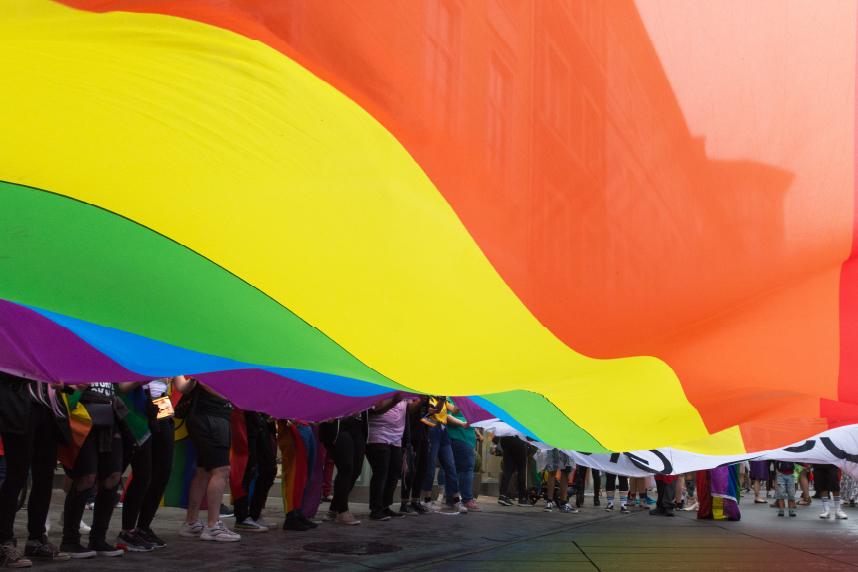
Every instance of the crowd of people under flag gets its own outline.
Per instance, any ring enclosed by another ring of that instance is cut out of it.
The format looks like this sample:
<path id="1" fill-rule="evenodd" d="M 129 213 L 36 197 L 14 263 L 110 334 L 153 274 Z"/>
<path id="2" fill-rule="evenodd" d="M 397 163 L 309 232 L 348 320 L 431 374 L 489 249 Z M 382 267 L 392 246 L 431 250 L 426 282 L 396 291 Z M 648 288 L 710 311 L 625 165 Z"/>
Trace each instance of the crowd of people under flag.
<path id="1" fill-rule="evenodd" d="M 0 568 L 26 568 L 38 560 L 59 561 L 164 549 L 168 544 L 156 533 L 153 523 L 160 506 L 167 504 L 187 508 L 178 535 L 213 542 L 240 542 L 242 534 L 267 532 L 275 526 L 263 515 L 270 490 L 280 474 L 284 530 L 306 533 L 326 521 L 351 527 L 362 523 L 349 507 L 350 496 L 367 460 L 370 467 L 369 520 L 384 521 L 434 513 L 456 516 L 481 511 L 473 478 L 481 463 L 479 441 L 501 458 L 498 504 L 502 506 L 542 507 L 543 511 L 575 514 L 585 505 L 585 492 L 592 485 L 592 505 L 621 513 L 645 510 L 656 516 L 673 516 L 675 510 L 697 511 L 698 518 L 740 520 L 739 500 L 744 490 L 753 491 L 754 504 L 772 503 L 779 517 L 796 517 L 796 505 L 810 505 L 810 480 L 823 507 L 819 518 L 847 519 L 841 499 L 854 504 L 858 487 L 834 465 L 810 465 L 791 461 L 753 460 L 681 475 L 624 476 L 586 467 L 559 449 L 536 447 L 522 434 L 494 435 L 472 426 L 452 397 L 392 395 L 369 409 L 319 423 L 274 418 L 260 412 L 241 410 L 196 378 L 181 376 L 136 383 L 47 384 L 0 372 L 0 432 L 3 467 L 0 488 Z M 65 472 L 60 544 L 49 541 L 49 513 L 58 461 Z M 21 491 L 29 481 L 26 541 L 19 545 L 14 532 Z M 121 530 L 115 538 L 107 538 L 112 517 L 121 497 Z M 228 489 L 234 507 L 229 511 L 223 504 Z M 90 526 L 83 521 L 87 506 L 93 508 Z M 223 523 L 226 516 L 235 517 L 231 529 Z M 436 479 L 442 495 L 434 495 Z"/>

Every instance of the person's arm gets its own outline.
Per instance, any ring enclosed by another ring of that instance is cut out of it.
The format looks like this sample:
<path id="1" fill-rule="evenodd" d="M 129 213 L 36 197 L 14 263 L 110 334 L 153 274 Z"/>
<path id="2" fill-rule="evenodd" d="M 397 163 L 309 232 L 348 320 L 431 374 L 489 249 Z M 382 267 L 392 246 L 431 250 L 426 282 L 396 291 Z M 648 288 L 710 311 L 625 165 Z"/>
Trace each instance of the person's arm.
<path id="1" fill-rule="evenodd" d="M 184 375 L 180 375 L 172 378 L 173 385 L 176 390 L 183 394 L 186 394 L 193 390 L 196 385 L 196 380 L 192 378 L 188 378 Z"/>
<path id="2" fill-rule="evenodd" d="M 407 411 L 412 414 L 418 412 L 421 406 L 426 403 L 427 398 L 424 396 L 410 400 L 407 406 Z"/>
<path id="3" fill-rule="evenodd" d="M 467 428 L 471 425 L 466 421 L 463 421 L 451 415 L 447 417 L 447 421 L 448 425 L 454 425 L 460 427 Z"/>
<path id="4" fill-rule="evenodd" d="M 370 415 L 380 415 L 392 409 L 395 405 L 399 403 L 401 399 L 398 394 L 397 394 L 389 398 L 381 400 L 374 405 L 369 411 Z"/>
<path id="5" fill-rule="evenodd" d="M 119 392 L 125 393 L 129 393 L 134 390 L 144 385 L 144 382 L 123 382 L 116 384 Z"/>

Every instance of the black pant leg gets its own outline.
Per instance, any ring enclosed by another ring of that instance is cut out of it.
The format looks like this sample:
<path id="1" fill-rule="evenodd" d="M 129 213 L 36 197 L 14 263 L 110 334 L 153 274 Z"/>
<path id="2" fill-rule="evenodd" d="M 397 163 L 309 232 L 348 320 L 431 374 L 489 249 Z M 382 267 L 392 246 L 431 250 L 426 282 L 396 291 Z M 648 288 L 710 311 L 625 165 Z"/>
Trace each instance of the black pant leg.
<path id="1" fill-rule="evenodd" d="M 98 469 L 97 476 L 99 485 L 95 500 L 95 504 L 93 512 L 93 522 L 90 534 L 90 541 L 101 540 L 106 540 L 106 536 L 117 499 L 116 494 L 118 483 L 109 488 L 105 481 L 117 473 L 121 472 L 123 455 L 123 438 L 119 435 L 114 433 L 111 443 L 111 450 L 107 452 L 100 452 L 98 456 Z"/>
<path id="2" fill-rule="evenodd" d="M 366 444 L 367 436 L 360 424 L 353 424 L 350 430 L 352 435 L 353 445 L 352 476 L 349 491 L 352 490 L 362 471 L 366 448 Z"/>
<path id="3" fill-rule="evenodd" d="M 174 441 L 174 425 L 172 419 L 165 419 L 156 422 L 151 439 L 152 477 L 145 496 L 142 501 L 136 527 L 143 528 L 149 528 L 159 507 L 170 478 L 173 463 Z"/>
<path id="4" fill-rule="evenodd" d="M 268 495 L 276 476 L 276 455 L 273 435 L 266 427 L 259 432 L 256 443 L 257 451 L 257 477 L 250 503 L 250 517 L 255 520 L 259 519 L 267 501 Z"/>
<path id="5" fill-rule="evenodd" d="M 6 477 L 0 487 L 0 542 L 6 542 L 14 539 L 14 521 L 17 510 L 17 503 L 20 492 L 26 481 L 31 462 L 32 450 L 32 435 L 23 434 L 3 433 L 2 437 L 5 451 L 6 469 Z"/>
<path id="6" fill-rule="evenodd" d="M 54 475 L 57 463 L 57 449 L 60 436 L 53 413 L 45 407 L 35 405 L 32 409 L 32 414 L 34 445 L 31 466 L 32 482 L 28 502 L 28 532 L 30 540 L 41 540 L 45 533 L 45 525 L 49 510 L 52 496 Z"/>
<path id="7" fill-rule="evenodd" d="M 372 473 L 370 481 L 369 502 L 371 512 L 378 512 L 384 509 L 384 493 L 387 479 L 387 475 L 390 459 L 390 453 L 389 446 L 384 444 L 368 444 L 366 448 L 366 457 L 371 467 Z"/>
<path id="8" fill-rule="evenodd" d="M 334 460 L 336 470 L 336 474 L 333 485 L 334 492 L 333 499 L 331 503 L 331 509 L 339 513 L 348 511 L 348 498 L 351 487 L 351 481 L 353 468 L 354 454 L 354 446 L 351 434 L 341 430 L 335 441 L 328 446 L 329 453 Z"/>
<path id="9" fill-rule="evenodd" d="M 402 447 L 393 446 L 389 446 L 390 453 L 390 457 L 388 465 L 387 477 L 387 481 L 385 486 L 383 503 L 385 508 L 390 507 L 393 503 L 395 490 L 402 471 L 402 459 L 403 451 Z"/>
<path id="10" fill-rule="evenodd" d="M 131 531 L 136 527 L 144 498 L 151 484 L 153 462 L 152 455 L 153 440 L 151 436 L 141 445 L 134 445 L 126 440 L 125 449 L 132 448 L 131 459 L 132 476 L 131 481 L 126 489 L 122 512 L 122 529 Z"/>

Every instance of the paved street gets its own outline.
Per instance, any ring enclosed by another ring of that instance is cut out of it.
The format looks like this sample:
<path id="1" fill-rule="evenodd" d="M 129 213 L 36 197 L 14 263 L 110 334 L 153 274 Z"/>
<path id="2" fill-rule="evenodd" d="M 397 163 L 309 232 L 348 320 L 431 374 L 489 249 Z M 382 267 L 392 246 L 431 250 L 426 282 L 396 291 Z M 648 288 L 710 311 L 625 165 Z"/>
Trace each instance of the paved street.
<path id="1" fill-rule="evenodd" d="M 300 533 L 277 530 L 263 534 L 247 535 L 239 544 L 216 544 L 181 538 L 176 533 L 184 512 L 176 509 L 162 509 L 154 527 L 170 546 L 150 554 L 127 554 L 122 560 L 106 558 L 37 567 L 44 569 L 81 570 L 381 570 L 385 569 L 479 571 L 623 570 L 755 570 L 775 568 L 779 570 L 858 570 L 858 509 L 847 509 L 850 521 L 824 521 L 816 518 L 821 508 L 817 500 L 810 508 L 800 508 L 798 518 L 778 518 L 772 509 L 744 501 L 742 522 L 696 521 L 694 513 L 678 512 L 676 518 L 652 517 L 642 511 L 627 515 L 609 513 L 591 505 L 592 497 L 579 515 L 546 513 L 540 508 L 499 507 L 491 497 L 480 499 L 484 512 L 458 516 L 430 515 L 385 522 L 365 522 L 354 528 L 324 522 L 314 531 Z M 267 520 L 274 521 L 282 512 L 278 499 L 270 500 Z M 368 548 L 392 551 L 378 554 L 341 554 L 339 550 L 363 552 Z M 18 517 L 18 535 L 24 535 L 25 510 Z M 352 506 L 359 517 L 366 517 L 367 505 Z M 112 522 L 119 524 L 119 509 Z M 56 528 L 50 536 L 58 542 Z M 53 507 L 59 511 L 59 495 Z"/>

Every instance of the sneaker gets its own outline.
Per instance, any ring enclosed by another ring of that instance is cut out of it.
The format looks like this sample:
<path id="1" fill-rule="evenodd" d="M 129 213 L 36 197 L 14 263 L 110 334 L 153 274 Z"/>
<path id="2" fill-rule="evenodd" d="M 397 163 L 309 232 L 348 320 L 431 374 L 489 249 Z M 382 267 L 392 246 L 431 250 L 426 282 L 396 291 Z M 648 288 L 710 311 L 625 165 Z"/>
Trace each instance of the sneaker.
<path id="1" fill-rule="evenodd" d="M 570 513 L 575 514 L 579 513 L 579 509 L 570 505 L 569 503 L 565 503 L 559 507 L 560 512 L 565 513 Z"/>
<path id="2" fill-rule="evenodd" d="M 332 510 L 328 510 L 324 516 L 322 517 L 324 522 L 325 521 L 329 521 L 331 522 L 336 521 L 337 515 L 336 511 Z"/>
<path id="3" fill-rule="evenodd" d="M 698 510 L 699 506 L 698 502 L 696 502 L 691 505 L 687 506 L 683 509 L 681 510 L 686 511 L 694 511 Z"/>
<path id="4" fill-rule="evenodd" d="M 411 503 L 403 502 L 400 505 L 399 513 L 403 515 L 416 515 L 418 514 L 414 508 L 409 504 Z"/>
<path id="5" fill-rule="evenodd" d="M 470 500 L 463 504 L 470 512 L 480 512 L 481 510 L 477 503 L 475 499 Z"/>
<path id="6" fill-rule="evenodd" d="M 32 561 L 24 557 L 13 541 L 9 541 L 0 545 L 0 567 L 11 568 L 27 568 L 32 567 Z"/>
<path id="7" fill-rule="evenodd" d="M 314 529 L 318 527 L 317 523 L 304 516 L 303 514 L 299 514 L 298 519 L 301 522 L 305 525 L 310 529 Z M 261 524 L 269 528 L 273 528 L 272 527 L 260 519 L 256 519 L 257 524 Z"/>
<path id="8" fill-rule="evenodd" d="M 117 537 L 117 546 L 122 549 L 129 552 L 151 552 L 155 547 L 137 534 L 136 530 L 132 531 L 122 531 Z"/>
<path id="9" fill-rule="evenodd" d="M 455 507 L 461 515 L 462 514 L 466 514 L 468 513 L 468 509 L 463 502 L 459 501 L 455 503 Z"/>
<path id="10" fill-rule="evenodd" d="M 498 504 L 504 506 L 513 506 L 513 502 L 507 497 L 502 495 L 498 497 Z"/>
<path id="11" fill-rule="evenodd" d="M 68 554 L 71 559 L 82 559 L 95 558 L 97 555 L 96 551 L 83 546 L 79 543 L 61 543 L 60 548 L 61 552 Z"/>
<path id="12" fill-rule="evenodd" d="M 612 503 L 608 503 L 605 508 L 606 511 L 613 511 L 614 509 L 614 504 Z"/>
<path id="13" fill-rule="evenodd" d="M 284 521 L 282 528 L 284 530 L 289 530 L 293 531 L 302 532 L 309 530 L 312 528 L 298 518 L 296 517 L 287 517 Z"/>
<path id="14" fill-rule="evenodd" d="M 440 509 L 439 514 L 448 515 L 459 515 L 460 511 L 456 505 L 446 505 Z"/>
<path id="15" fill-rule="evenodd" d="M 137 535 L 153 546 L 154 550 L 155 549 L 165 548 L 167 546 L 165 542 L 156 535 L 150 528 L 137 528 Z"/>
<path id="16" fill-rule="evenodd" d="M 222 521 L 218 521 L 215 526 L 211 527 L 205 526 L 199 538 L 204 541 L 227 542 L 237 542 L 241 540 L 241 536 L 225 527 Z"/>
<path id="17" fill-rule="evenodd" d="M 524 498 L 518 500 L 518 503 L 517 503 L 519 507 L 530 507 L 534 505 L 531 505 L 528 499 Z"/>
<path id="18" fill-rule="evenodd" d="M 796 517 L 797 515 L 795 509 L 789 509 L 789 516 L 792 517 Z"/>
<path id="19" fill-rule="evenodd" d="M 826 510 L 823 513 L 819 514 L 819 518 L 822 519 L 830 519 L 831 517 L 830 511 Z"/>
<path id="20" fill-rule="evenodd" d="M 441 511 L 441 505 L 435 501 L 431 501 L 429 502 L 422 502 L 421 505 L 427 512 L 432 513 L 436 513 Z"/>
<path id="21" fill-rule="evenodd" d="M 626 514 L 630 513 L 630 511 L 627 505 L 623 504 L 620 507 L 620 512 L 624 514 Z"/>
<path id="22" fill-rule="evenodd" d="M 379 521 L 388 521 L 392 518 L 387 515 L 382 511 L 373 511 L 370 515 L 370 520 Z"/>
<path id="23" fill-rule="evenodd" d="M 780 517 L 784 517 L 785 515 L 784 510 L 779 508 L 777 516 Z"/>
<path id="24" fill-rule="evenodd" d="M 221 504 L 219 512 L 219 518 L 230 518 L 234 517 L 234 510 L 230 508 L 225 504 Z"/>
<path id="25" fill-rule="evenodd" d="M 554 502 L 547 500 L 545 502 L 544 511 L 548 512 L 552 512 L 555 507 L 556 509 L 556 506 Z"/>
<path id="26" fill-rule="evenodd" d="M 95 505 L 94 501 L 90 501 L 85 504 L 85 510 L 94 510 L 94 505 Z"/>
<path id="27" fill-rule="evenodd" d="M 399 512 L 396 512 L 392 510 L 388 507 L 383 510 L 384 514 L 391 518 L 405 518 L 407 515 Z"/>
<path id="28" fill-rule="evenodd" d="M 201 521 L 197 521 L 191 524 L 186 522 L 181 525 L 178 535 L 184 537 L 199 537 L 202 533 L 204 529 L 204 525 Z"/>
<path id="29" fill-rule="evenodd" d="M 260 524 L 249 517 L 244 520 L 236 523 L 234 527 L 241 530 L 252 532 L 268 532 L 269 528 L 265 526 Z"/>
<path id="30" fill-rule="evenodd" d="M 122 549 L 103 540 L 96 540 L 90 539 L 89 546 L 90 549 L 95 551 L 98 556 L 111 557 L 119 557 L 124 555 L 124 551 Z"/>
<path id="31" fill-rule="evenodd" d="M 428 511 L 423 506 L 421 502 L 417 501 L 411 501 L 410 504 L 411 508 L 413 509 L 415 514 L 419 515 L 426 514 Z"/>
<path id="32" fill-rule="evenodd" d="M 848 519 L 848 515 L 841 509 L 838 509 L 835 513 L 835 518 L 839 520 L 844 520 Z"/>
<path id="33" fill-rule="evenodd" d="M 348 525 L 358 525 L 362 522 L 356 519 L 350 511 L 346 511 L 341 513 L 337 514 L 335 522 L 339 524 Z"/>
<path id="34" fill-rule="evenodd" d="M 47 536 L 43 536 L 41 540 L 28 540 L 25 546 L 24 555 L 29 558 L 33 558 L 56 561 L 68 561 L 71 557 L 69 554 L 62 552 L 54 545 L 48 541 Z"/>

